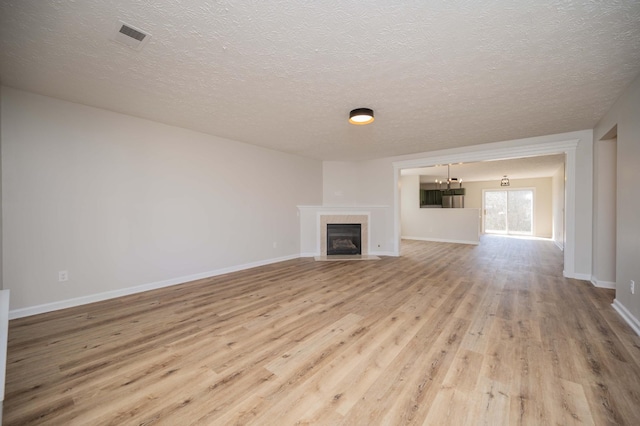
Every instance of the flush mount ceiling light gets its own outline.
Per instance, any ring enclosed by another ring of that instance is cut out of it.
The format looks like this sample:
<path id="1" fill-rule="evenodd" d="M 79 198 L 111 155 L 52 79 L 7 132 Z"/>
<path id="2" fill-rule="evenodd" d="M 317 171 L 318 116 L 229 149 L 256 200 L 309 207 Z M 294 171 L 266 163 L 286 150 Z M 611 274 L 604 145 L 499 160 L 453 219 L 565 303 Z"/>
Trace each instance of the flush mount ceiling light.
<path id="1" fill-rule="evenodd" d="M 351 111 L 349 115 L 349 123 L 356 125 L 365 125 L 374 122 L 374 114 L 372 109 L 366 108 L 358 108 Z"/>

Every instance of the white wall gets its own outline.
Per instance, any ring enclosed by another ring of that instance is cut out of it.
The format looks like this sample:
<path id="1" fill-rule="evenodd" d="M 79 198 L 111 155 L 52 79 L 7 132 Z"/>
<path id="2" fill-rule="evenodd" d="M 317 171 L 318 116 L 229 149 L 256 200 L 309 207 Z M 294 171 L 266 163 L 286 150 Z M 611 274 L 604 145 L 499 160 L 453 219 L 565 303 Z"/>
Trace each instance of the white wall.
<path id="1" fill-rule="evenodd" d="M 177 282 L 184 278 L 212 275 L 222 270 L 244 267 L 299 255 L 300 236 L 296 204 L 320 204 L 322 197 L 322 164 L 318 161 L 273 151 L 188 130 L 41 96 L 4 87 L 1 94 L 2 182 L 2 204 L 4 223 L 4 286 L 12 291 L 11 310 L 52 303 L 156 283 Z M 58 283 L 58 273 L 68 269 L 70 281 Z"/>
<path id="2" fill-rule="evenodd" d="M 471 244 L 478 244 L 480 233 L 480 210 L 476 208 L 420 208 L 419 201 L 420 177 L 416 175 L 410 175 L 401 177 L 401 232 L 402 238 L 432 241 L 436 241 Z"/>
<path id="3" fill-rule="evenodd" d="M 393 185 L 394 179 L 393 168 L 388 169 L 388 159 L 381 159 L 361 162 L 324 161 L 323 166 L 323 206 L 352 206 L 377 207 L 371 211 L 375 213 L 375 220 L 370 225 L 372 254 L 389 255 L 394 254 L 393 211 L 394 200 L 393 193 Z"/>
<path id="4" fill-rule="evenodd" d="M 498 189 L 496 190 L 525 188 L 534 190 L 534 214 L 533 218 L 534 236 L 544 238 L 552 238 L 552 201 L 551 178 L 536 178 L 534 179 L 510 179 L 510 186 L 507 188 L 500 186 L 500 180 L 473 182 L 465 182 L 463 187 L 466 188 L 465 195 L 465 207 L 483 209 L 483 190 L 488 189 Z"/>
<path id="5" fill-rule="evenodd" d="M 565 212 L 565 171 L 564 166 L 558 169 L 552 177 L 552 207 L 553 217 L 552 230 L 553 240 L 560 249 L 564 249 L 564 244 L 565 232 L 564 228 Z"/>
<path id="6" fill-rule="evenodd" d="M 0 241 L 2 241 L 3 228 L 2 227 L 3 222 L 2 215 L 2 159 L 2 132 L 0 131 Z M 0 244 L 0 290 L 4 289 L 3 284 L 3 261 L 4 263 L 2 244 Z M 2 102 L 0 102 L 0 129 L 2 128 Z M 0 98 L 1 100 L 3 90 L 4 90 L 2 86 L 0 86 Z M 1 415 L 0 417 L 0 423 L 1 421 Z"/>
<path id="7" fill-rule="evenodd" d="M 408 232 L 416 232 L 415 229 L 419 228 L 421 223 L 418 215 L 418 211 L 420 208 L 420 196 L 419 192 L 420 188 L 420 176 L 416 175 L 408 175 L 406 176 L 401 176 L 399 183 L 401 190 L 400 204 L 401 216 L 401 236 L 409 235 Z"/>
<path id="8" fill-rule="evenodd" d="M 599 287 L 615 288 L 616 248 L 616 172 L 616 139 L 611 140 L 594 141 L 594 191 L 593 220 L 593 259 L 592 282 Z"/>
<path id="9" fill-rule="evenodd" d="M 617 124 L 617 189 L 616 224 L 616 297 L 614 305 L 627 321 L 635 325 L 635 329 L 640 335 L 640 264 L 639 258 L 640 248 L 640 190 L 638 184 L 640 178 L 640 75 L 624 92 L 604 117 L 599 121 L 594 130 L 594 140 L 599 141 Z M 630 280 L 634 280 L 636 284 L 635 294 L 630 293 Z"/>
<path id="10" fill-rule="evenodd" d="M 359 189 L 351 201 L 352 203 L 395 205 L 394 192 L 394 162 L 419 160 L 454 155 L 462 159 L 467 153 L 471 157 L 484 151 L 507 150 L 516 147 L 542 146 L 568 140 L 579 140 L 578 145 L 575 151 L 575 185 L 575 214 L 570 218 L 575 226 L 573 262 L 570 271 L 571 276 L 587 278 L 591 276 L 592 194 L 592 158 L 593 131 L 587 130 L 473 146 L 433 152 L 428 152 L 361 162 L 330 162 L 332 168 L 345 168 L 345 175 L 353 172 L 354 183 L 337 182 L 332 176 L 323 175 L 324 194 L 330 194 L 352 184 Z M 395 222 L 394 215 L 390 215 L 385 225 L 390 239 L 386 250 L 394 250 L 394 236 Z"/>
<path id="11" fill-rule="evenodd" d="M 589 130 L 590 138 L 585 137 L 576 151 L 576 183 L 575 206 L 575 268 L 578 278 L 582 279 L 589 280 L 591 276 L 592 264 L 592 218 L 593 196 L 593 132 Z M 565 222 L 565 231 L 568 226 L 567 222 Z"/>
<path id="12" fill-rule="evenodd" d="M 353 205 L 358 197 L 358 193 L 359 183 L 357 178 L 358 174 L 357 168 L 352 162 L 323 162 L 323 175 L 334 184 L 330 185 L 323 185 L 323 205 L 330 206 L 334 206 Z"/>

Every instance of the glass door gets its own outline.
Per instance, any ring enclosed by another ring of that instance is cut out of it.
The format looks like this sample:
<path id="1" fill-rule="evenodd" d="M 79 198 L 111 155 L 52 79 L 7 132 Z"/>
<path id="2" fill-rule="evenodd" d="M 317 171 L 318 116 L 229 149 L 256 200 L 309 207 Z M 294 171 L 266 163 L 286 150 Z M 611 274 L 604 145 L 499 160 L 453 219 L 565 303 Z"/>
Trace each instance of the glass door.
<path id="1" fill-rule="evenodd" d="M 506 234 L 508 230 L 507 223 L 507 191 L 484 191 L 484 229 L 485 233 L 502 233 Z"/>
<path id="2" fill-rule="evenodd" d="M 491 233 L 519 235 L 532 235 L 533 231 L 533 190 L 529 189 L 519 190 L 488 190 L 484 191 L 484 233 Z"/>

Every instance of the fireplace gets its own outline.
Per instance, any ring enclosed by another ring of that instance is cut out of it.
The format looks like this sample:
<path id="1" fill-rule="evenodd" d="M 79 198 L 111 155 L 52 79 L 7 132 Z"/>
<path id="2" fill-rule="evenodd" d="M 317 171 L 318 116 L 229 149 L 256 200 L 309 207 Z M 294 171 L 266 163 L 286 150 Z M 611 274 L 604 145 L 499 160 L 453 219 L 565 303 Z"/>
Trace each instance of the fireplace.
<path id="1" fill-rule="evenodd" d="M 326 255 L 358 255 L 362 254 L 361 233 L 361 224 L 331 223 L 327 223 L 326 233 L 327 237 Z"/>
<path id="2" fill-rule="evenodd" d="M 317 216 L 318 234 L 317 232 L 318 251 L 321 256 L 327 257 L 328 253 L 327 246 L 328 239 L 327 237 L 328 225 L 342 224 L 353 225 L 360 225 L 360 255 L 364 256 L 369 254 L 369 214 L 358 212 L 348 212 L 344 214 L 338 214 L 342 212 L 329 212 L 326 214 L 320 214 Z"/>

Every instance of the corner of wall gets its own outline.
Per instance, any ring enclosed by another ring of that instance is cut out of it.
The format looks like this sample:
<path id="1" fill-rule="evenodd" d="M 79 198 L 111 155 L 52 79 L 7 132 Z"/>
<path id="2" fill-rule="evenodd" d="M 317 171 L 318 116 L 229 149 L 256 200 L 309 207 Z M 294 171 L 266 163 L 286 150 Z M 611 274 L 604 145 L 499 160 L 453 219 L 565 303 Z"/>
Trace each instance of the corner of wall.
<path id="1" fill-rule="evenodd" d="M 640 265 L 637 254 L 637 242 L 640 237 L 640 227 L 637 220 L 637 213 L 640 209 L 640 198 L 636 196 L 637 192 L 636 184 L 640 178 L 640 170 L 637 166 L 640 159 L 640 122 L 637 118 L 640 107 L 640 74 L 629 85 L 621 91 L 618 98 L 594 127 L 594 140 L 598 141 L 616 136 L 616 190 L 619 195 L 616 200 L 615 226 L 616 230 L 615 255 L 615 270 L 616 292 L 613 307 L 632 328 L 640 335 L 640 292 L 631 292 L 630 281 L 640 282 Z"/>
<path id="2" fill-rule="evenodd" d="M 119 294 L 149 283 L 162 282 L 186 276 L 300 254 L 300 235 L 296 205 L 320 204 L 322 195 L 322 164 L 320 160 L 284 153 L 186 129 L 6 87 L 2 90 L 2 172 L 4 188 L 2 199 L 4 289 L 11 289 L 11 310 L 53 305 L 104 294 Z M 58 285 L 57 271 L 69 271 L 69 279 Z M 239 161 L 247 172 L 236 173 Z M 22 247 L 38 247 L 26 251 Z"/>
<path id="3" fill-rule="evenodd" d="M 352 163 L 341 161 L 322 161 L 322 168 L 323 195 L 322 204 L 326 206 L 331 205 L 336 206 L 355 205 L 358 195 L 357 190 L 358 178 L 358 174 L 356 169 Z"/>
<path id="4" fill-rule="evenodd" d="M 2 141 L 3 130 L 2 121 L 3 86 L 0 85 L 0 290 L 4 289 L 3 284 L 3 253 L 2 249 L 3 245 L 2 240 L 3 231 L 2 212 L 3 208 L 2 197 Z"/>
<path id="5" fill-rule="evenodd" d="M 627 324 L 632 328 L 634 332 L 640 336 L 640 321 L 616 298 L 612 304 L 612 306 L 620 315 Z"/>

